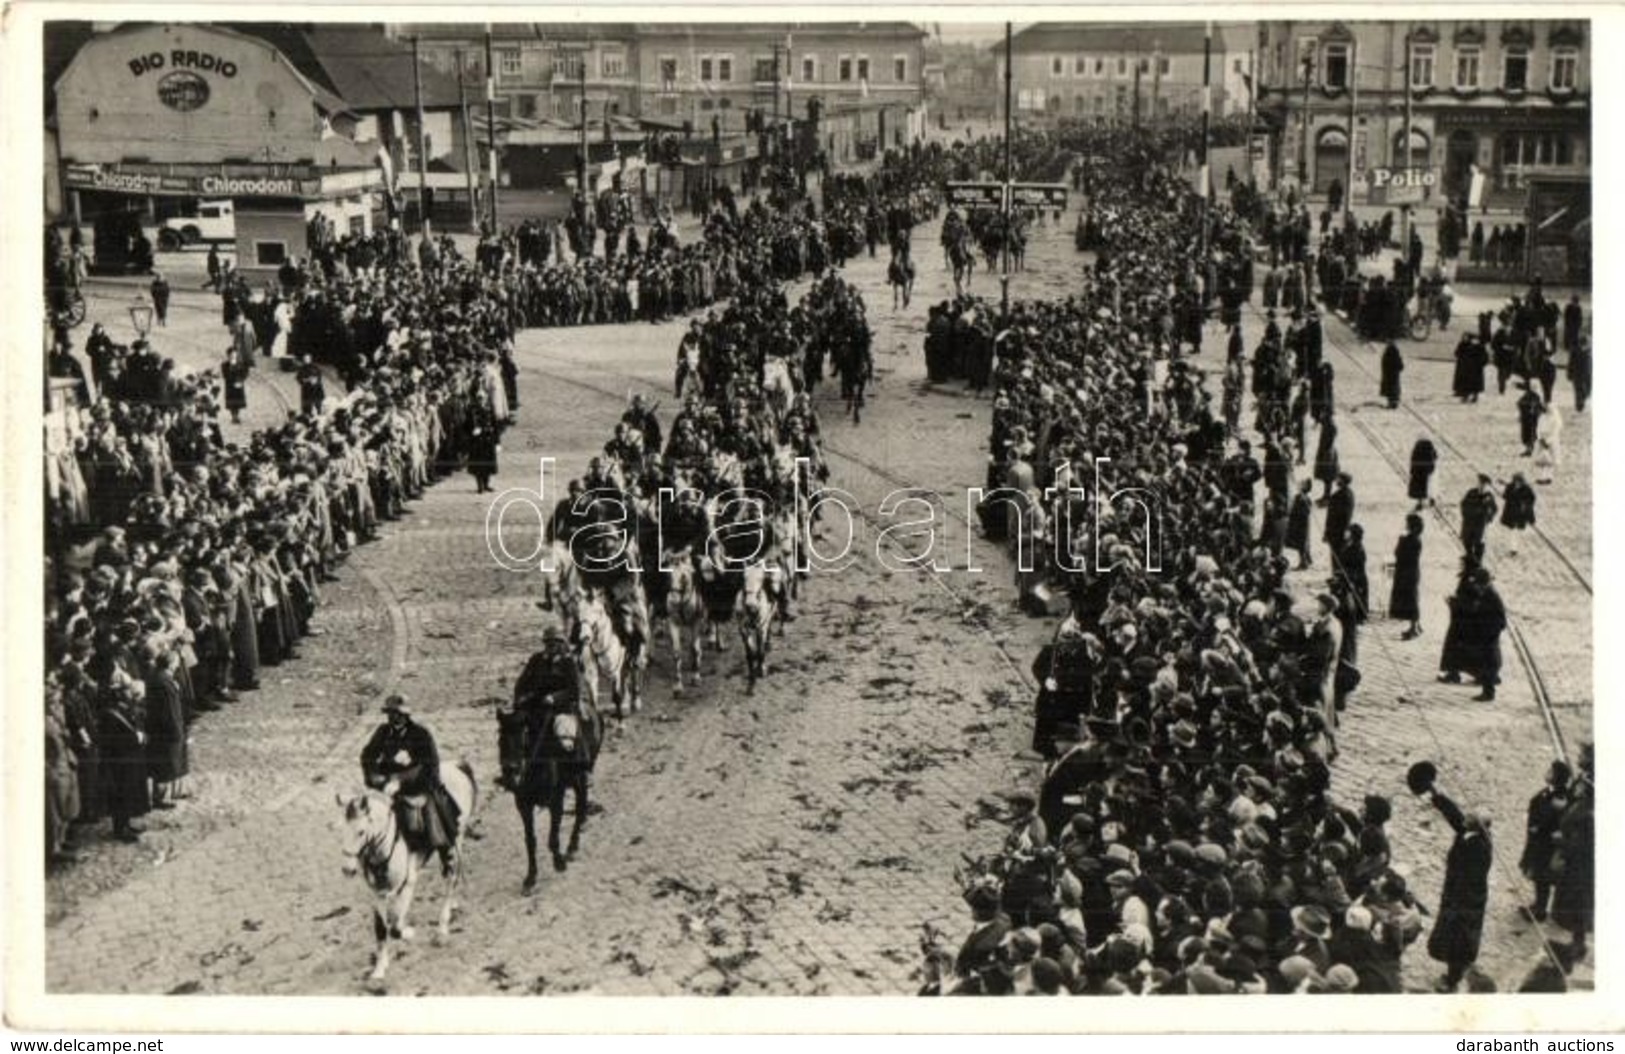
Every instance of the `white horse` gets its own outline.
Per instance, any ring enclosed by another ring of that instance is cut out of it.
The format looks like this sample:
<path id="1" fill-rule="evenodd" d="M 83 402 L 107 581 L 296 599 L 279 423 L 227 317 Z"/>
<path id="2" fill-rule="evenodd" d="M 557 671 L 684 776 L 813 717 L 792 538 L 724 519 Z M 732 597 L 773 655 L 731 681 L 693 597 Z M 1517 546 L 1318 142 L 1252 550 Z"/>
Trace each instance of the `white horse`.
<path id="1" fill-rule="evenodd" d="M 562 628 L 567 638 L 574 638 L 575 628 L 573 623 L 575 602 L 584 590 L 580 574 L 567 545 L 555 540 L 550 546 L 549 564 L 552 571 L 544 571 L 543 588 L 543 599 L 538 605 L 543 611 L 552 611 L 555 603 L 559 604 L 563 624 Z"/>
<path id="2" fill-rule="evenodd" d="M 601 677 L 608 680 L 617 720 L 624 719 L 628 712 L 637 712 L 642 706 L 640 690 L 640 665 L 645 660 L 641 650 L 635 655 L 615 628 L 615 620 L 600 591 L 593 589 L 584 591 L 573 604 L 579 660 L 583 681 L 594 708 L 599 709 Z"/>
<path id="3" fill-rule="evenodd" d="M 774 581 L 781 573 L 777 567 L 769 563 L 754 562 L 744 570 L 744 583 L 736 616 L 745 651 L 748 692 L 754 692 L 756 682 L 766 675 L 766 660 L 770 645 L 770 636 L 778 605 L 772 593 Z"/>
<path id="4" fill-rule="evenodd" d="M 763 393 L 769 405 L 773 408 L 776 419 L 781 420 L 789 410 L 796 393 L 790 364 L 782 358 L 770 358 L 765 363 L 763 369 Z"/>
<path id="5" fill-rule="evenodd" d="M 685 652 L 690 657 L 695 687 L 701 683 L 701 664 L 707 612 L 699 590 L 698 571 L 689 552 L 685 550 L 673 555 L 670 561 L 667 601 L 667 620 L 674 658 L 675 694 L 683 694 L 683 665 Z"/>
<path id="6" fill-rule="evenodd" d="M 346 830 L 344 874 L 362 874 L 374 895 L 374 929 L 377 945 L 369 982 L 382 986 L 391 960 L 391 941 L 413 939 L 415 930 L 407 923 L 418 877 L 432 853 L 409 847 L 399 821 L 394 800 L 382 791 L 369 789 L 347 798 L 341 793 L 334 794 L 338 804 L 344 811 Z M 441 770 L 442 783 L 459 810 L 458 828 L 451 833 L 451 845 L 441 852 L 448 881 L 436 933 L 437 945 L 447 939 L 462 876 L 461 840 L 478 802 L 478 786 L 467 760 Z"/>

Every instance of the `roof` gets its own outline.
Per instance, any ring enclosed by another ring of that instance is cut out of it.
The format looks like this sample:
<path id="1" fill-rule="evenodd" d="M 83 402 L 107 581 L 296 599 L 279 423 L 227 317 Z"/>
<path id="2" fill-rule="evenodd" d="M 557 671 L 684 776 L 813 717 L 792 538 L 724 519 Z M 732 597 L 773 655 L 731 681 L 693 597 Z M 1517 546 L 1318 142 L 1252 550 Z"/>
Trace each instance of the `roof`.
<path id="1" fill-rule="evenodd" d="M 405 109 L 415 106 L 414 66 L 411 46 L 388 38 L 378 26 L 348 24 L 234 23 L 230 27 L 268 42 L 279 49 L 295 67 L 317 84 L 343 99 L 350 109 L 360 112 Z M 425 61 L 418 63 L 424 107 L 436 110 L 460 105 L 457 81 Z"/>
<path id="2" fill-rule="evenodd" d="M 1124 53 L 1163 51 L 1169 53 L 1199 53 L 1203 51 L 1207 24 L 1197 22 L 1043 22 L 1035 23 L 1014 34 L 1011 43 L 1015 52 L 1027 54 L 1045 52 L 1083 53 L 1095 52 Z M 1214 24 L 1213 29 L 1214 52 L 1223 52 L 1233 35 L 1226 31 L 1234 27 Z M 990 46 L 989 51 L 1002 54 L 1005 43 L 1001 40 Z"/>

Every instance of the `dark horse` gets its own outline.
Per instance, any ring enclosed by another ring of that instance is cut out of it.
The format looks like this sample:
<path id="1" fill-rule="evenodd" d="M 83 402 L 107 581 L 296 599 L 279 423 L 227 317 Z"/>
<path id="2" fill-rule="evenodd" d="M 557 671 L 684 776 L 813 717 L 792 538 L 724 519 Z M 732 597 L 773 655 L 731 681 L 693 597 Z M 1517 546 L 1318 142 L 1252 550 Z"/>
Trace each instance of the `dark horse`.
<path id="1" fill-rule="evenodd" d="M 515 709 L 498 711 L 501 784 L 513 792 L 524 828 L 528 866 L 523 890 L 530 893 L 537 882 L 535 809 L 546 807 L 551 821 L 548 845 L 556 872 L 566 870 L 568 859 L 577 852 L 589 805 L 589 780 L 602 743 L 602 721 L 590 704 L 578 697 L 544 704 L 527 686 L 537 680 L 550 660 L 544 652 L 532 657 L 515 688 Z M 560 833 L 566 790 L 575 792 L 575 816 L 567 852 L 560 852 Z"/>

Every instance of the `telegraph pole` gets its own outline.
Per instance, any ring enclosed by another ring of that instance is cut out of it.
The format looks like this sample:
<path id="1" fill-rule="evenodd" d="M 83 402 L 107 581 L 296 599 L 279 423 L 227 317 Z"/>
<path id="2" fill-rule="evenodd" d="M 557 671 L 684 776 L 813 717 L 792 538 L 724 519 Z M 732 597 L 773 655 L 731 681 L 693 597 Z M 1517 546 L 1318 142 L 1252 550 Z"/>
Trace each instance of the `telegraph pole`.
<path id="1" fill-rule="evenodd" d="M 782 74 L 781 69 L 781 45 L 776 42 L 773 46 L 773 125 L 770 140 L 772 144 L 774 158 L 778 160 L 779 154 L 778 138 L 780 134 L 780 86 Z"/>
<path id="2" fill-rule="evenodd" d="M 1408 30 L 1405 37 L 1405 55 L 1403 85 L 1403 121 L 1402 136 L 1404 147 L 1404 166 L 1407 170 L 1411 167 L 1413 150 L 1412 137 L 1412 68 L 1413 56 L 1411 32 Z M 1408 254 L 1412 225 L 1411 205 L 1407 203 L 1402 206 L 1403 239 L 1404 251 Z"/>
<path id="3" fill-rule="evenodd" d="M 588 130 L 588 111 L 586 71 L 587 51 L 583 50 L 579 56 L 578 79 L 580 98 L 580 154 L 577 169 L 577 182 L 584 199 L 588 196 L 587 186 L 588 154 L 589 149 Z"/>
<path id="4" fill-rule="evenodd" d="M 1012 136 L 1013 56 L 1013 23 L 1006 22 L 1005 121 L 1003 211 L 1004 230 L 1001 240 L 1001 300 L 1003 320 L 1007 323 L 1009 316 L 1009 245 L 1011 228 L 1013 168 Z"/>
<path id="5" fill-rule="evenodd" d="M 1344 199 L 1346 217 L 1352 217 L 1356 167 L 1356 137 L 1359 66 L 1358 38 L 1351 43 L 1349 77 L 1349 107 L 1347 153 L 1347 175 Z"/>
<path id="6" fill-rule="evenodd" d="M 1256 104 L 1259 87 L 1256 63 L 1257 49 L 1249 49 L 1248 70 L 1249 80 L 1247 137 L 1249 186 L 1256 190 L 1256 167 L 1253 160 L 1253 146 L 1256 124 Z"/>
<path id="7" fill-rule="evenodd" d="M 485 91 L 488 135 L 488 159 L 489 175 L 488 198 L 490 226 L 494 235 L 498 228 L 498 162 L 495 117 L 495 73 L 492 38 L 489 22 L 486 27 L 484 43 L 485 51 Z"/>
<path id="8" fill-rule="evenodd" d="M 1305 56 L 1303 60 L 1303 96 L 1301 114 L 1301 140 L 1299 164 L 1299 177 L 1300 191 L 1306 201 L 1309 182 L 1308 170 L 1309 166 L 1310 88 L 1314 67 L 1314 57 L 1312 53 Z"/>
<path id="9" fill-rule="evenodd" d="M 1160 124 L 1159 113 L 1161 70 L 1161 49 L 1160 40 L 1155 40 L 1153 44 L 1153 55 L 1151 117 L 1153 126 Z"/>
<path id="10" fill-rule="evenodd" d="M 1200 181 L 1201 212 L 1200 223 L 1200 249 L 1198 263 L 1198 279 L 1202 301 L 1205 306 L 1209 291 L 1206 287 L 1209 209 L 1211 192 L 1211 182 L 1209 170 L 1209 148 L 1212 93 L 1211 88 L 1212 22 L 1208 21 L 1205 26 L 1203 61 L 1203 80 L 1201 96 L 1201 135 L 1198 174 Z"/>
<path id="11" fill-rule="evenodd" d="M 473 132 L 466 93 L 463 52 L 460 47 L 456 52 L 456 64 L 459 93 L 459 108 L 464 130 L 465 147 L 464 158 L 466 185 L 470 211 L 469 218 L 470 232 L 477 233 L 479 215 L 476 199 L 476 164 L 474 155 Z"/>
<path id="12" fill-rule="evenodd" d="M 412 39 L 412 49 L 415 103 L 417 126 L 417 142 L 419 185 L 418 195 L 421 227 L 423 235 L 426 239 L 431 235 L 427 201 L 427 160 L 425 120 L 422 97 L 418 39 L 415 35 Z"/>
<path id="13" fill-rule="evenodd" d="M 1141 121 L 1140 93 L 1141 77 L 1141 58 L 1137 53 L 1134 62 L 1132 116 L 1132 126 L 1135 130 L 1139 129 Z"/>

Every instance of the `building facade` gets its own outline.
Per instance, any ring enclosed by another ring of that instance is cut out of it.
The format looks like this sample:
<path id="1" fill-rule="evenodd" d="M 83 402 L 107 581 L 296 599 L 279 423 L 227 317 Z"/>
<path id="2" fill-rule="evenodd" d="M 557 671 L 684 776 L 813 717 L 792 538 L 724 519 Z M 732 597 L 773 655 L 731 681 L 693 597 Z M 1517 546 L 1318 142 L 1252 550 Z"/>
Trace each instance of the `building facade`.
<path id="1" fill-rule="evenodd" d="M 1207 29 L 1203 23 L 1050 22 L 1032 24 L 1014 35 L 1011 42 L 1014 66 L 1013 89 L 1015 112 L 1020 119 L 1079 119 L 1100 123 L 1156 120 L 1200 113 L 1205 70 L 1212 86 L 1212 114 L 1222 117 L 1246 112 L 1248 105 L 1248 77 L 1253 59 L 1250 47 L 1251 27 L 1226 24 L 1212 27 L 1211 57 L 1206 55 Z M 1003 92 L 1005 42 L 1000 40 L 989 49 L 998 58 L 998 91 Z"/>
<path id="2" fill-rule="evenodd" d="M 1479 175 L 1479 205 L 1522 209 L 1532 180 L 1587 177 L 1590 163 L 1590 25 L 1583 21 L 1447 21 L 1271 22 L 1259 26 L 1262 85 L 1259 107 L 1272 121 L 1272 171 L 1289 180 L 1303 180 L 1316 193 L 1324 193 L 1334 180 L 1347 184 L 1352 148 L 1355 200 L 1381 201 L 1382 193 L 1368 177 L 1374 167 L 1418 168 L 1428 173 L 1425 202 L 1465 200 Z M 1408 95 L 1410 142 L 1404 141 Z"/>

